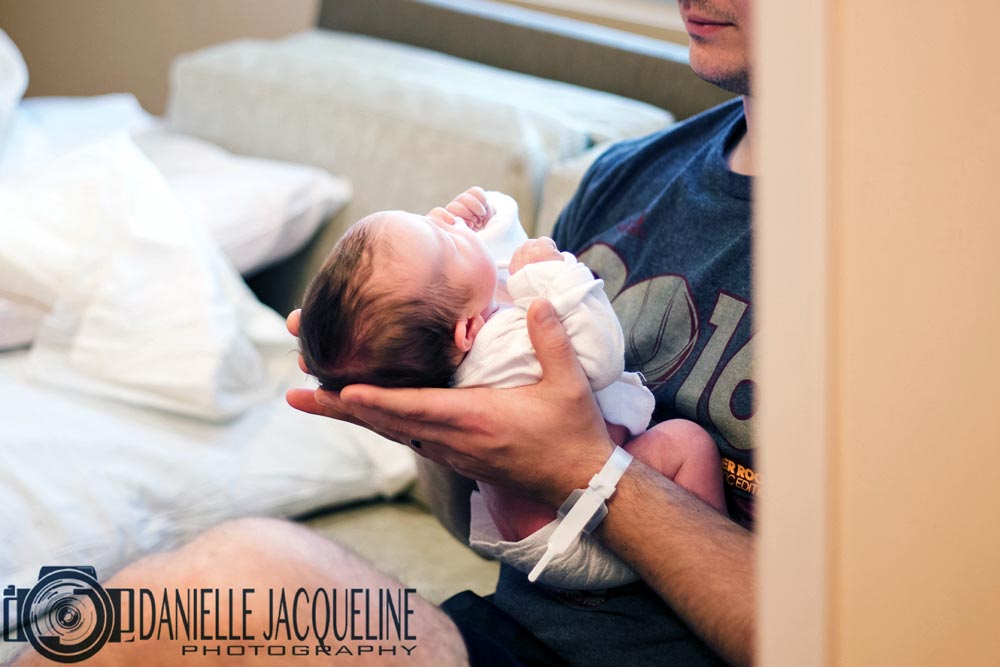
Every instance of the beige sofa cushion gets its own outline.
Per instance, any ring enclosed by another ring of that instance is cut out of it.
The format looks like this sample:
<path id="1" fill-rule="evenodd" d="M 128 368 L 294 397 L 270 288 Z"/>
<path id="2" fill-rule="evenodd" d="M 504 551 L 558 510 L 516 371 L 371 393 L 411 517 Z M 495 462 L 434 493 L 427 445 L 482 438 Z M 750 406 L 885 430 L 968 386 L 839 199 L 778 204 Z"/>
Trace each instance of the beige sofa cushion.
<path id="1" fill-rule="evenodd" d="M 350 179 L 356 189 L 348 220 L 379 209 L 429 210 L 474 183 L 509 193 L 520 202 L 523 223 L 532 228 L 544 178 L 551 164 L 580 153 L 596 143 L 650 133 L 673 122 L 669 113 L 650 105 L 603 93 L 486 66 L 434 52 L 358 35 L 317 30 L 275 42 L 239 41 L 181 57 L 174 64 L 168 118 L 173 129 L 207 139 L 237 152 L 318 165 Z"/>

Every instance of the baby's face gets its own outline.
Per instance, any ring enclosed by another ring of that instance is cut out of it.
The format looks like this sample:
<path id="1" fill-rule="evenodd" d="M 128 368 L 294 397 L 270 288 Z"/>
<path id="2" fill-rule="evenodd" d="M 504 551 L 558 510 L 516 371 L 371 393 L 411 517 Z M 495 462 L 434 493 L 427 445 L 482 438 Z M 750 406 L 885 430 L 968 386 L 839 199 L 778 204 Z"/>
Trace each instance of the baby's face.
<path id="1" fill-rule="evenodd" d="M 497 285 L 497 273 L 495 261 L 484 243 L 477 234 L 460 221 L 450 224 L 434 218 L 400 211 L 391 211 L 379 215 L 370 224 L 378 224 L 377 233 L 392 245 L 400 271 L 399 279 L 425 285 L 434 271 L 441 271 L 448 284 L 468 291 L 471 295 L 464 315 L 488 314 L 494 306 L 494 295 Z"/>

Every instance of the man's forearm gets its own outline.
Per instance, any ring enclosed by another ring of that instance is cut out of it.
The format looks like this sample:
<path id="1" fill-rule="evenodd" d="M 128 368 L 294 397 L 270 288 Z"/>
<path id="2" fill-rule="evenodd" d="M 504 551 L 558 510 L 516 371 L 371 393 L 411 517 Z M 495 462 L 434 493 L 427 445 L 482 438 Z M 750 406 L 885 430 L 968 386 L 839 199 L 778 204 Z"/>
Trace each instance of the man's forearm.
<path id="1" fill-rule="evenodd" d="M 609 502 L 609 513 L 596 535 L 635 570 L 689 625 L 697 634 L 726 660 L 737 665 L 750 665 L 753 658 L 755 618 L 753 567 L 754 553 L 753 535 L 636 459 L 619 483 L 615 494 Z"/>

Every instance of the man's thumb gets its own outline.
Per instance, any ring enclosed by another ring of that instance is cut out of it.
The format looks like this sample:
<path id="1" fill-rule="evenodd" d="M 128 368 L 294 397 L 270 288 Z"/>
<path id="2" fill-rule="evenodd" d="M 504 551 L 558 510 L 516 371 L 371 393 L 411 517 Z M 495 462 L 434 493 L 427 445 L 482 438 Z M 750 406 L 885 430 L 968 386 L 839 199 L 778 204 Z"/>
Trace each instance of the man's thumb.
<path id="1" fill-rule="evenodd" d="M 543 299 L 537 299 L 530 305 L 528 313 L 528 333 L 541 367 L 544 379 L 551 381 L 565 381 L 572 377 L 575 382 L 584 375 L 567 332 L 550 301 Z"/>

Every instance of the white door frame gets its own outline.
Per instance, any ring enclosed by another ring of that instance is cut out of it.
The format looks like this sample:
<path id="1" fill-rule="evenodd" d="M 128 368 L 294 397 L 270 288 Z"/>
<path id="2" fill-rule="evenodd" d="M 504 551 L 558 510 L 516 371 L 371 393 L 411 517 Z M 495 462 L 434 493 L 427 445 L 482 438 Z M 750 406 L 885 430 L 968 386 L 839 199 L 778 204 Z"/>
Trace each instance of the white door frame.
<path id="1" fill-rule="evenodd" d="M 768 666 L 819 667 L 830 664 L 829 605 L 831 511 L 828 496 L 831 399 L 829 364 L 831 356 L 831 301 L 828 288 L 829 149 L 831 144 L 827 119 L 831 75 L 828 60 L 828 36 L 832 9 L 826 0 L 755 0 L 754 121 L 756 125 L 755 166 L 755 328 L 761 333 L 756 342 L 755 374 L 761 387 L 755 437 L 764 491 L 759 499 L 757 554 L 758 617 L 757 664 Z"/>

